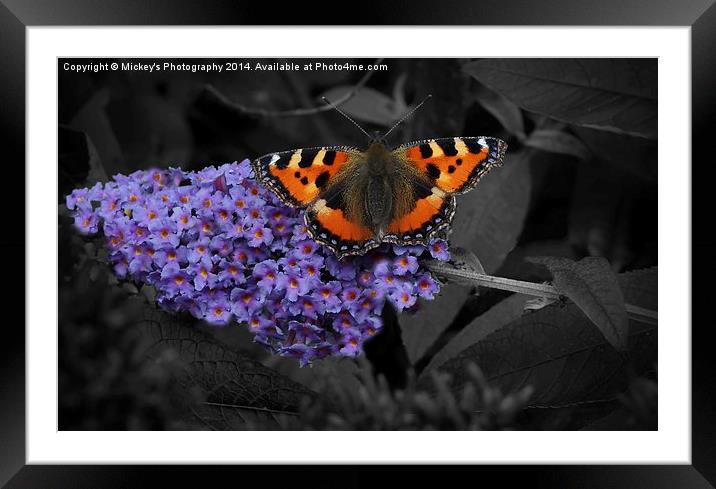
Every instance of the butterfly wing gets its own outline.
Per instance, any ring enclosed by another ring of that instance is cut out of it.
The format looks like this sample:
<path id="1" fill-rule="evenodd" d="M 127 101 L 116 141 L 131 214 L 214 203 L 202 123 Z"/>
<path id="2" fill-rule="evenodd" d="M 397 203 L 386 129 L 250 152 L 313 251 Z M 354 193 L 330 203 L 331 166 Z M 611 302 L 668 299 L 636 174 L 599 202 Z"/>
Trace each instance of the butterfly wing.
<path id="1" fill-rule="evenodd" d="M 403 145 L 393 151 L 394 155 L 415 171 L 411 182 L 414 189 L 415 206 L 408 212 L 397 217 L 389 224 L 384 241 L 400 244 L 426 244 L 428 240 L 449 226 L 454 216 L 456 204 L 454 195 L 464 193 L 473 188 L 482 176 L 492 168 L 502 164 L 507 145 L 501 139 L 486 137 L 454 137 L 417 141 Z"/>
<path id="2" fill-rule="evenodd" d="M 257 179 L 276 194 L 282 202 L 291 207 L 304 207 L 315 201 L 323 190 L 329 187 L 333 178 L 347 165 L 356 160 L 362 154 L 359 150 L 347 147 L 320 147 L 273 153 L 265 155 L 255 160 L 252 164 Z"/>
<path id="3" fill-rule="evenodd" d="M 321 193 L 319 198 L 307 208 L 304 217 L 308 231 L 314 240 L 328 247 L 340 258 L 349 255 L 360 255 L 380 245 L 380 241 L 375 237 L 373 231 L 348 216 L 350 193 L 355 192 L 355 183 L 351 177 L 349 168 L 348 175 L 344 174 L 337 178 L 325 192 Z"/>
<path id="4" fill-rule="evenodd" d="M 352 177 L 356 171 L 356 166 L 361 164 L 363 153 L 355 148 L 345 147 L 321 147 L 267 154 L 253 161 L 254 172 L 260 181 L 277 195 L 282 202 L 291 207 L 306 207 L 304 218 L 309 233 L 314 240 L 330 248 L 339 258 L 343 256 L 361 254 L 379 245 L 370 229 L 352 221 L 346 215 L 346 193 L 351 191 Z"/>
<path id="5" fill-rule="evenodd" d="M 394 219 L 388 226 L 382 241 L 400 245 L 410 245 L 427 244 L 430 239 L 449 226 L 455 213 L 456 201 L 454 196 L 430 190 L 420 189 L 415 195 L 415 205 L 413 209 L 404 215 Z"/>
<path id="6" fill-rule="evenodd" d="M 448 194 L 462 194 L 473 188 L 484 174 L 494 167 L 502 164 L 507 146 L 505 142 L 499 139 L 490 137 L 455 137 L 425 140 L 409 143 L 394 150 L 395 155 L 415 167 L 431 181 L 439 189 Z"/>

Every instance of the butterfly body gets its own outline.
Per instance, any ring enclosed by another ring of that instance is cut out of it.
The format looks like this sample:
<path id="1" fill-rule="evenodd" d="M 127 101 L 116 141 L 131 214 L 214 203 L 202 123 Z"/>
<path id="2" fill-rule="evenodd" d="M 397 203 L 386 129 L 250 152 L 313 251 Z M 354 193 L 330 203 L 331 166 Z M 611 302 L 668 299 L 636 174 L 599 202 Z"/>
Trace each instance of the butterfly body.
<path id="1" fill-rule="evenodd" d="M 457 137 L 419 141 L 391 149 L 381 139 L 376 139 L 363 151 L 347 147 L 322 147 L 267 154 L 253 161 L 255 175 L 287 205 L 306 208 L 305 217 L 306 226 L 313 239 L 332 249 L 339 257 L 364 253 L 384 242 L 399 244 L 427 244 L 430 239 L 449 226 L 455 211 L 455 195 L 469 191 L 489 169 L 501 164 L 507 145 L 497 138 L 461 138 Z"/>

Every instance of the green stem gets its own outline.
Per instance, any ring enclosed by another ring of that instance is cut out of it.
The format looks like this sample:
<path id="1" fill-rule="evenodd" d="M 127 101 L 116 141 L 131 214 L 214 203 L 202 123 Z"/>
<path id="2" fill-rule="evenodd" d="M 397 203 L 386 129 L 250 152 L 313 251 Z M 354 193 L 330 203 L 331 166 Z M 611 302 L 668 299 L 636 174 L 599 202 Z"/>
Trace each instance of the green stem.
<path id="1" fill-rule="evenodd" d="M 563 297 L 553 285 L 529 282 L 482 274 L 470 270 L 458 269 L 442 262 L 431 262 L 429 267 L 432 272 L 444 277 L 470 281 L 476 285 L 538 297 L 557 300 Z M 629 318 L 635 320 L 649 324 L 657 324 L 657 312 L 652 310 L 629 304 L 625 304 Z"/>

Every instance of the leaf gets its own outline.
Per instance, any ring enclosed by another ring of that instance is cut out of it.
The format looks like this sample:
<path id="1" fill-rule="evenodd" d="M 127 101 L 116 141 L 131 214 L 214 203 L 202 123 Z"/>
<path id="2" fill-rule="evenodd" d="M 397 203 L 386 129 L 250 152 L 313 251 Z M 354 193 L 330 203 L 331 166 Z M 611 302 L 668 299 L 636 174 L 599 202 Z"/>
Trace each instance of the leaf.
<path id="1" fill-rule="evenodd" d="M 90 138 L 84 132 L 75 130 L 63 125 L 58 125 L 59 191 L 60 199 L 63 203 L 66 194 L 81 185 L 91 186 L 98 181 L 106 181 L 108 177 L 102 165 L 100 156 Z"/>
<path id="2" fill-rule="evenodd" d="M 615 223 L 619 218 L 628 219 L 632 214 L 622 208 L 630 197 L 629 192 L 628 178 L 623 173 L 615 175 L 614 169 L 598 160 L 593 160 L 586 164 L 577 166 L 576 180 L 572 186 L 572 197 L 568 220 L 569 233 L 568 238 L 570 243 L 578 249 L 586 250 L 589 255 L 596 256 L 607 256 L 611 258 L 611 252 L 617 236 Z"/>
<path id="3" fill-rule="evenodd" d="M 469 105 L 472 81 L 462 73 L 461 68 L 462 61 L 454 58 L 423 58 L 413 60 L 405 67 L 411 87 L 416 99 L 420 99 L 428 94 L 432 94 L 432 98 L 422 110 L 395 131 L 400 131 L 404 141 L 433 138 L 438 134 L 445 136 L 455 135 L 463 133 Z"/>
<path id="4" fill-rule="evenodd" d="M 414 365 L 424 354 L 445 329 L 452 323 L 467 299 L 469 292 L 469 288 L 456 284 L 446 284 L 441 286 L 440 293 L 432 301 L 421 301 L 419 310 L 413 314 L 402 313 L 399 317 L 399 321 L 403 339 L 410 362 Z"/>
<path id="5" fill-rule="evenodd" d="M 486 59 L 470 62 L 464 66 L 464 71 L 491 89 L 501 94 L 524 109 L 577 125 L 653 139 L 657 137 L 657 64 L 655 59 Z"/>
<path id="6" fill-rule="evenodd" d="M 489 334 L 523 316 L 527 305 L 531 302 L 524 295 L 514 294 L 503 300 L 475 319 L 456 335 L 436 354 L 428 365 L 425 371 L 438 367 L 472 345 L 478 342 Z M 618 275 L 619 286 L 627 303 L 655 311 L 658 300 L 657 287 L 658 270 L 656 266 L 646 269 L 627 272 Z M 534 310 L 540 310 L 552 305 L 552 303 L 546 303 Z"/>
<path id="7" fill-rule="evenodd" d="M 191 409 L 194 417 L 186 420 L 186 429 L 199 430 L 282 430 L 291 428 L 291 420 L 297 417 L 297 413 L 221 403 L 202 402 Z"/>
<path id="8" fill-rule="evenodd" d="M 442 285 L 439 295 L 433 301 L 421 301 L 419 310 L 414 314 L 399 315 L 403 339 L 411 364 L 415 365 L 429 349 L 430 347 L 453 322 L 468 298 L 470 290 L 476 290 L 474 281 L 451 276 L 446 284 Z M 457 267 L 485 275 L 483 265 L 474 253 L 459 247 L 450 247 L 450 262 Z M 436 260 L 429 260 L 425 264 L 430 271 L 429 262 L 445 264 Z M 439 278 L 434 272 L 433 277 Z"/>
<path id="9" fill-rule="evenodd" d="M 475 189 L 458 199 L 457 211 L 450 238 L 450 248 L 464 248 L 467 253 L 480 257 L 478 261 L 488 274 L 497 269 L 515 245 L 521 232 L 529 204 L 531 181 L 528 163 L 523 153 L 508 154 L 507 159 L 502 167 L 493 170 L 485 176 Z M 413 316 L 401 315 L 400 323 L 408 356 L 414 365 L 438 337 L 454 320 L 468 296 L 468 289 L 454 284 L 447 284 L 436 300 L 421 303 L 421 309 Z"/>
<path id="10" fill-rule="evenodd" d="M 557 257 L 534 257 L 527 260 L 531 262 L 545 265 L 553 275 L 554 285 L 560 293 L 572 300 L 599 329 L 610 343 L 617 349 L 622 351 L 626 349 L 629 324 L 623 296 L 617 278 L 606 259 L 598 257 L 588 257 L 576 262 L 569 259 Z"/>
<path id="11" fill-rule="evenodd" d="M 656 183 L 658 178 L 657 153 L 657 141 L 627 135 L 612 133 L 581 127 L 573 127 L 574 132 L 591 151 L 592 155 L 602 162 L 629 173 L 649 182 Z"/>
<path id="12" fill-rule="evenodd" d="M 527 300 L 523 307 L 524 311 L 535 311 L 556 303 L 559 299 L 552 298 L 548 297 L 538 297 L 536 298 Z"/>
<path id="13" fill-rule="evenodd" d="M 579 403 L 614 399 L 628 385 L 627 363 L 636 374 L 651 369 L 656 357 L 657 336 L 655 326 L 635 322 L 628 336 L 628 353 L 620 353 L 610 347 L 604 337 L 573 303 L 563 307 L 550 306 L 533 313 L 526 314 L 488 334 L 439 368 L 453 375 L 455 389 L 462 389 L 468 377 L 466 367 L 469 361 L 476 361 L 491 384 L 506 394 L 518 391 L 527 384 L 533 387 L 532 405 L 553 407 Z M 422 377 L 420 383 L 429 384 Z"/>
<path id="14" fill-rule="evenodd" d="M 77 113 L 69 124 L 71 128 L 85 132 L 88 140 L 92 141 L 99 159 L 107 173 L 111 175 L 126 170 L 123 154 L 111 124 L 106 114 L 106 109 L 110 98 L 108 89 L 103 89 L 96 92 Z"/>
<path id="15" fill-rule="evenodd" d="M 477 187 L 465 195 L 458 197 L 457 211 L 453 224 L 450 239 L 451 247 L 456 246 L 472 251 L 479 258 L 487 273 L 493 273 L 502 263 L 509 252 L 513 249 L 522 230 L 530 202 L 531 186 L 531 178 L 528 158 L 524 152 L 512 152 L 508 150 L 503 166 L 492 170 L 478 183 Z"/>
<path id="16" fill-rule="evenodd" d="M 459 247 L 451 247 L 450 252 L 450 261 L 464 269 L 481 274 L 486 274 L 484 267 L 478 257 L 472 252 Z"/>
<path id="17" fill-rule="evenodd" d="M 560 130 L 544 129 L 535 129 L 524 142 L 526 146 L 553 153 L 564 154 L 576 157 L 584 160 L 589 158 L 590 152 L 588 148 L 578 139 L 570 134 Z"/>
<path id="18" fill-rule="evenodd" d="M 475 344 L 497 329 L 522 316 L 524 312 L 525 296 L 514 294 L 501 301 L 471 322 L 454 337 L 434 356 L 424 371 L 438 367 L 464 350 L 467 345 Z"/>
<path id="19" fill-rule="evenodd" d="M 340 105 L 340 109 L 358 120 L 386 126 L 390 126 L 408 111 L 408 107 L 398 100 L 392 98 L 374 89 L 367 87 L 363 87 L 358 91 L 347 101 Z M 338 100 L 344 97 L 355 88 L 352 86 L 340 86 L 332 89 L 323 94 L 331 102 Z"/>
<path id="20" fill-rule="evenodd" d="M 178 166 L 185 165 L 189 159 L 194 144 L 192 131 L 181 103 L 153 94 L 132 93 L 128 96 L 119 96 L 111 98 L 105 110 L 117 139 L 122 147 L 125 164 L 131 169 L 161 166 Z"/>
<path id="21" fill-rule="evenodd" d="M 649 268 L 622 273 L 618 275 L 620 287 L 626 303 L 655 311 L 658 310 L 658 266 Z"/>
<path id="22" fill-rule="evenodd" d="M 296 413 L 304 397 L 315 395 L 311 390 L 281 375 L 239 352 L 231 350 L 200 330 L 201 322 L 189 321 L 183 316 L 171 315 L 146 304 L 145 309 L 145 318 L 139 325 L 141 330 L 152 339 L 152 345 L 146 353 L 150 358 L 169 348 L 173 349 L 184 368 L 185 375 L 179 380 L 187 392 L 195 392 L 204 402 L 192 407 L 196 421 L 209 425 L 214 429 L 243 429 L 247 427 L 235 424 L 247 419 L 242 413 L 246 410 L 264 415 L 271 414 L 275 411 Z"/>
<path id="23" fill-rule="evenodd" d="M 515 136 L 522 142 L 526 137 L 522 113 L 518 106 L 503 96 L 496 92 L 487 88 L 480 83 L 475 90 L 475 97 L 480 105 L 498 120 L 503 127 L 511 134 Z"/>

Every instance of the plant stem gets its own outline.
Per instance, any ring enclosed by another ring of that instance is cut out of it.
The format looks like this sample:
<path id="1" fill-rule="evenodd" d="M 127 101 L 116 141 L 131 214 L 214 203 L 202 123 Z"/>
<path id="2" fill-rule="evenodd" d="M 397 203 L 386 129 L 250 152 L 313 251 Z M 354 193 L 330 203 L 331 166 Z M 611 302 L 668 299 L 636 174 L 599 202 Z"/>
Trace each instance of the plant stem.
<path id="1" fill-rule="evenodd" d="M 483 274 L 468 270 L 459 269 L 442 262 L 431 261 L 429 267 L 431 271 L 438 275 L 448 278 L 454 278 L 463 281 L 468 280 L 476 285 L 524 294 L 543 298 L 556 300 L 563 297 L 554 286 L 547 284 L 528 282 Z M 625 304 L 626 310 L 630 319 L 650 324 L 657 324 L 658 313 L 655 311 L 630 304 Z"/>

